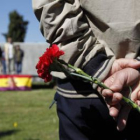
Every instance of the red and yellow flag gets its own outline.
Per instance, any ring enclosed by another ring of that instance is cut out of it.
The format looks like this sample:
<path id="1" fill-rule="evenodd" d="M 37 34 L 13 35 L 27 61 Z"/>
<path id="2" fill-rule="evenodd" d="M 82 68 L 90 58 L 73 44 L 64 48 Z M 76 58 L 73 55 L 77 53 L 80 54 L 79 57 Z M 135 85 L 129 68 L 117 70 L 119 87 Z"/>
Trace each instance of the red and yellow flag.
<path id="1" fill-rule="evenodd" d="M 32 85 L 32 76 L 28 75 L 0 75 L 0 91 L 11 90 L 30 90 Z"/>

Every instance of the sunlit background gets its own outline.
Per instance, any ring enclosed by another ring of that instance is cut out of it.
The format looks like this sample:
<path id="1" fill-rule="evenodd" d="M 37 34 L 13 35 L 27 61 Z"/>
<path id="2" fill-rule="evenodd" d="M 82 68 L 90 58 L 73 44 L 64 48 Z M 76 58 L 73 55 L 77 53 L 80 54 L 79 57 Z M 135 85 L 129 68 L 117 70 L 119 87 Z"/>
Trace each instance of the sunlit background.
<path id="1" fill-rule="evenodd" d="M 0 0 L 0 6 L 1 4 L 0 13 L 0 47 L 4 48 L 4 45 L 6 41 L 5 37 L 2 35 L 8 32 L 9 20 L 9 14 L 15 10 L 19 15 L 23 16 L 24 20 L 29 22 L 27 27 L 27 31 L 25 37 L 24 42 L 20 42 L 16 43 L 14 41 L 14 45 L 19 45 L 24 52 L 22 67 L 22 71 L 19 75 L 16 72 L 12 74 L 6 73 L 0 73 L 0 140 L 58 140 L 58 119 L 56 113 L 56 104 L 50 110 L 49 107 L 54 97 L 55 91 L 55 81 L 53 80 L 49 83 L 44 83 L 44 81 L 37 77 L 37 73 L 35 67 L 39 57 L 45 50 L 48 46 L 39 29 L 39 23 L 36 18 L 33 12 L 32 5 L 32 0 Z"/>
<path id="2" fill-rule="evenodd" d="M 25 38 L 25 42 L 45 42 L 45 40 L 41 34 L 39 30 L 39 23 L 36 18 L 33 12 L 32 5 L 32 0 L 1 0 L 0 3 L 1 6 L 0 11 L 0 42 L 5 42 L 5 38 L 2 36 L 2 32 L 3 33 L 7 32 L 8 28 L 9 20 L 9 13 L 15 10 L 21 15 L 23 16 L 24 20 L 25 20 L 29 21 L 27 33 Z"/>

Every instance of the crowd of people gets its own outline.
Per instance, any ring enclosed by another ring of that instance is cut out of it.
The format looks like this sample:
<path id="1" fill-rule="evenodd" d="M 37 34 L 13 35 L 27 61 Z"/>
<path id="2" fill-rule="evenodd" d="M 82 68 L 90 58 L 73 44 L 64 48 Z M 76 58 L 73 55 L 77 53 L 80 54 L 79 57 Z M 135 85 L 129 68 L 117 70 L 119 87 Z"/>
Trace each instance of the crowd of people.
<path id="1" fill-rule="evenodd" d="M 22 70 L 22 61 L 24 56 L 24 52 L 20 47 L 20 45 L 13 45 L 12 39 L 13 38 L 9 37 L 8 36 L 7 41 L 2 48 L 0 45 L 0 74 L 21 74 Z"/>

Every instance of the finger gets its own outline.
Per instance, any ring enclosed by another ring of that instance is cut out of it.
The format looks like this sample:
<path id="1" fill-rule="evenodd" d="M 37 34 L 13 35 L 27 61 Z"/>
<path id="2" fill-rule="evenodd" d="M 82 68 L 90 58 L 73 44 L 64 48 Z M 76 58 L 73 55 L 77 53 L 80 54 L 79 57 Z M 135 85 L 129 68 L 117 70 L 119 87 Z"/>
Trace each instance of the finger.
<path id="1" fill-rule="evenodd" d="M 120 73 L 119 71 L 115 73 L 106 79 L 105 78 L 104 83 L 108 88 L 109 86 L 111 90 L 114 91 L 118 91 L 119 88 L 119 92 L 121 90 L 124 84 L 127 79 L 126 80 L 127 77 L 126 72 L 123 70 L 122 69 Z"/>
<path id="2" fill-rule="evenodd" d="M 110 87 L 111 90 L 115 92 L 118 92 L 122 90 L 124 85 L 126 81 L 126 74 L 122 71 L 123 72 L 118 73 L 120 72 L 116 72 L 113 76 L 114 76 L 114 81 L 113 81 L 111 86 Z"/>
<path id="3" fill-rule="evenodd" d="M 102 89 L 102 95 L 105 97 L 112 97 L 113 96 L 113 92 L 112 91 L 108 89 L 104 89 L 103 91 Z"/>
<path id="4" fill-rule="evenodd" d="M 124 70 L 119 71 L 115 73 L 109 77 L 104 81 L 104 84 L 108 86 L 108 88 L 109 86 L 111 90 L 115 92 L 116 90 L 117 92 L 122 90 L 125 83 L 126 83 L 128 76 L 129 72 L 127 75 L 126 70 L 128 69 L 124 69 Z"/>
<path id="5" fill-rule="evenodd" d="M 112 86 L 113 82 L 114 82 L 115 78 L 116 75 L 114 75 L 116 74 L 112 75 L 106 79 L 104 80 L 104 84 L 109 87 Z"/>
<path id="6" fill-rule="evenodd" d="M 130 67 L 131 68 L 137 69 L 140 68 L 140 62 L 135 59 L 130 59 L 123 58 L 115 60 L 115 62 L 113 64 L 112 68 L 110 72 L 110 76 L 111 75 L 116 72 L 122 69 Z"/>
<path id="7" fill-rule="evenodd" d="M 114 95 L 113 93 L 112 104 L 116 104 L 120 102 L 122 100 L 123 96 L 121 93 L 115 92 Z"/>
<path id="8" fill-rule="evenodd" d="M 140 83 L 138 81 L 138 83 L 133 89 L 133 91 L 130 96 L 131 100 L 135 102 L 136 101 L 139 99 L 140 99 L 139 96 L 140 98 Z"/>
<path id="9" fill-rule="evenodd" d="M 121 131 L 125 128 L 127 121 L 129 113 L 131 109 L 131 107 L 127 105 L 122 108 L 121 109 L 119 113 L 119 115 L 117 121 L 117 128 L 120 132 Z"/>
<path id="10" fill-rule="evenodd" d="M 137 99 L 136 103 L 139 107 L 140 105 L 140 101 L 138 100 Z"/>
<path id="11" fill-rule="evenodd" d="M 137 70 L 130 68 L 125 68 L 125 69 L 118 71 L 112 75 L 108 77 L 108 78 L 104 80 L 104 84 L 109 87 L 110 87 L 111 90 L 116 91 L 121 91 L 124 85 L 126 86 L 131 85 L 132 85 L 138 81 L 140 76 L 139 77 L 139 72 Z"/>
<path id="12" fill-rule="evenodd" d="M 140 99 L 140 90 L 138 93 L 138 97 L 137 95 L 139 101 Z"/>
<path id="13" fill-rule="evenodd" d="M 121 67 L 122 69 L 130 67 L 131 68 L 132 68 L 136 69 L 140 67 L 140 61 L 139 61 L 135 59 L 128 59 L 124 58 L 126 59 L 122 58 L 120 59 L 118 59 L 117 62 Z"/>
<path id="14" fill-rule="evenodd" d="M 115 92 L 117 93 L 113 93 L 113 96 L 106 96 L 105 99 L 106 103 L 110 105 L 115 105 L 119 103 L 122 99 L 123 98 L 122 94 Z"/>
<path id="15" fill-rule="evenodd" d="M 140 90 L 137 95 L 137 99 L 136 103 L 139 107 L 140 105 Z"/>
<path id="16" fill-rule="evenodd" d="M 114 118 L 118 117 L 121 106 L 122 105 L 119 104 L 112 106 L 109 108 L 109 112 L 110 116 L 114 117 Z"/>
<path id="17" fill-rule="evenodd" d="M 121 91 L 123 89 L 124 85 L 126 86 L 130 86 L 136 84 L 137 81 L 139 81 L 139 78 L 140 76 L 138 71 L 134 69 L 130 68 L 126 68 L 122 70 L 117 72 L 114 74 L 112 75 L 115 77 L 112 85 L 110 88 L 111 90 L 116 91 Z"/>

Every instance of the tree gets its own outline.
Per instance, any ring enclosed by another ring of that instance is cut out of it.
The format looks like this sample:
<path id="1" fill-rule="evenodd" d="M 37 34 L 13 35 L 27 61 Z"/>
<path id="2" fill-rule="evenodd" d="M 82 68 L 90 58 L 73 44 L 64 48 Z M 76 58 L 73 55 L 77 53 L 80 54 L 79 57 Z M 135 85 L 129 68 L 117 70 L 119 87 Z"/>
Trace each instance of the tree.
<path id="1" fill-rule="evenodd" d="M 26 33 L 27 29 L 28 21 L 24 21 L 23 18 L 23 16 L 19 15 L 20 14 L 16 11 L 14 11 L 9 14 L 9 18 L 10 22 L 8 28 L 8 33 L 3 34 L 5 37 L 6 39 L 8 36 L 12 38 L 13 42 L 24 42 L 24 40 Z"/>

